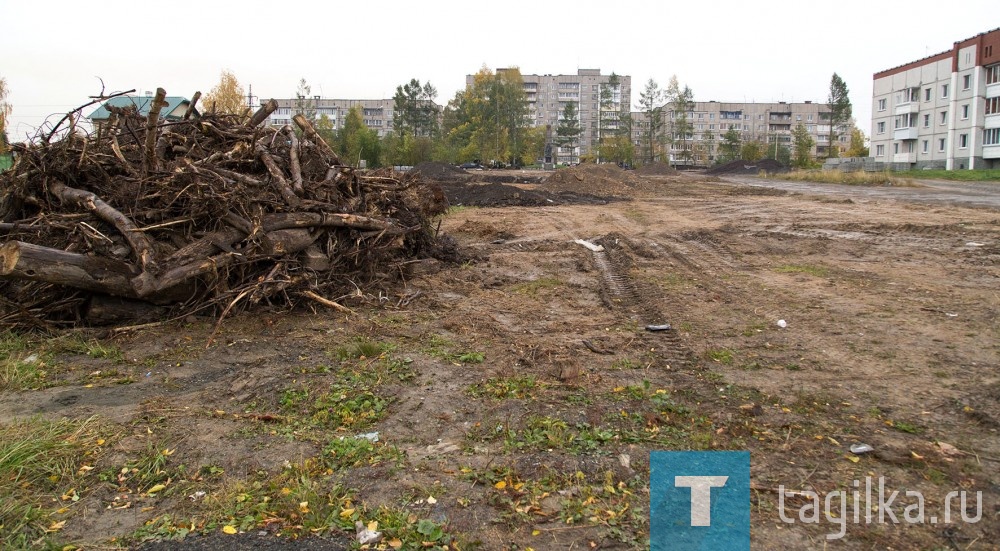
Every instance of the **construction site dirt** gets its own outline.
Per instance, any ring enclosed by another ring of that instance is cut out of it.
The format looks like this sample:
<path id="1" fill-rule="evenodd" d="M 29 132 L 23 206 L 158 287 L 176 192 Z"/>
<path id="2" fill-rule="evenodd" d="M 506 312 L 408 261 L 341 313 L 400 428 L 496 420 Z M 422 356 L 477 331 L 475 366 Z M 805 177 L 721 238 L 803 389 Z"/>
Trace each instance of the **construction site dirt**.
<path id="1" fill-rule="evenodd" d="M 356 538 L 352 524 L 380 519 L 385 538 L 370 547 L 399 548 L 414 531 L 437 549 L 641 549 L 649 546 L 649 452 L 656 450 L 750 450 L 752 540 L 754 549 L 997 549 L 1000 534 L 1000 228 L 1000 185 L 974 184 L 967 202 L 961 184 L 884 188 L 806 184 L 663 170 L 661 175 L 601 173 L 611 184 L 594 183 L 586 168 L 554 179 L 503 183 L 473 174 L 442 181 L 452 206 L 436 230 L 457 240 L 466 262 L 414 261 L 395 294 L 359 294 L 346 311 L 265 309 L 228 318 L 207 347 L 216 320 L 190 316 L 185 322 L 91 335 L 122 352 L 117 362 L 72 352 L 53 356 L 45 386 L 0 394 L 0 418 L 95 418 L 109 442 L 93 457 L 94 472 L 116 472 L 149 449 L 170 451 L 161 468 L 171 474 L 165 490 L 97 483 L 75 503 L 60 528 L 63 539 L 81 546 L 168 539 L 181 533 L 240 531 L 263 538 L 329 538 L 331 547 Z M 896 521 L 847 523 L 841 537 L 839 520 L 822 516 L 810 523 L 808 491 L 822 498 L 870 478 L 924 496 L 924 522 L 904 521 L 903 497 L 894 504 Z M 949 523 L 928 521 L 953 491 L 982 492 L 977 520 L 975 498 Z M 327 530 L 307 529 L 316 509 L 330 513 Z M 367 441 L 360 456 L 347 454 L 342 438 Z M 497 194 L 477 208 L 476 189 Z M 243 508 L 234 500 L 262 501 L 268 506 Z M 305 476 L 317 491 L 298 495 Z M 645 332 L 645 325 L 667 325 L 669 331 Z M 604 249 L 595 251 L 574 242 L 583 239 Z M 558 200 L 562 191 L 587 200 Z M 364 394 L 367 406 L 345 399 Z"/>

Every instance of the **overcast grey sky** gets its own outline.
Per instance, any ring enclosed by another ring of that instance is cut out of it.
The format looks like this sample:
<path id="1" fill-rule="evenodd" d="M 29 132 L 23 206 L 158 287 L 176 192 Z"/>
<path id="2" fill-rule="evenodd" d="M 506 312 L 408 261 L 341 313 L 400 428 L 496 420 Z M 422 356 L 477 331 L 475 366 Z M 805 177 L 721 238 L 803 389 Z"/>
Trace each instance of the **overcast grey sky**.
<path id="1" fill-rule="evenodd" d="M 579 67 L 632 76 L 634 110 L 643 85 L 650 77 L 665 87 L 672 74 L 692 88 L 696 101 L 826 101 L 831 74 L 838 72 L 847 83 L 860 128 L 870 131 L 872 73 L 950 49 L 953 43 L 1000 26 L 996 0 L 878 2 L 849 0 L 831 2 L 718 0 L 667 2 L 627 0 L 553 2 L 514 0 L 487 3 L 388 1 L 181 2 L 45 0 L 1 0 L 0 75 L 6 78 L 14 111 L 9 126 L 11 140 L 22 140 L 50 117 L 50 124 L 100 91 L 100 76 L 109 92 L 136 88 L 140 94 L 163 86 L 170 95 L 190 96 L 197 90 L 208 92 L 226 68 L 261 98 L 294 96 L 300 78 L 306 78 L 314 93 L 329 98 L 390 98 L 396 87 L 414 77 L 437 87 L 442 105 L 464 86 L 465 76 L 482 68 L 518 66 L 524 74 L 574 74 Z"/>

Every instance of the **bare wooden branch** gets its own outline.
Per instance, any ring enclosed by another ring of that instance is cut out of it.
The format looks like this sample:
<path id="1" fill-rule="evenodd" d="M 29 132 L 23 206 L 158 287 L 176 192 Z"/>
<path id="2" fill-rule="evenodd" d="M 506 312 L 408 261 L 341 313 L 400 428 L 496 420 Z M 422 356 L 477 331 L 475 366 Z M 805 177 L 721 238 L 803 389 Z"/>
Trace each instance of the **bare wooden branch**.
<path id="1" fill-rule="evenodd" d="M 289 206 L 296 207 L 300 204 L 301 200 L 294 192 L 282 173 L 274 158 L 261 143 L 257 143 L 256 150 L 258 156 L 264 163 L 278 187 L 278 191 Z"/>
<path id="2" fill-rule="evenodd" d="M 287 125 L 282 128 L 282 130 L 290 142 L 289 165 L 293 180 L 292 185 L 296 194 L 300 196 L 304 194 L 303 181 L 299 156 L 299 142 L 297 137 L 291 127 Z"/>
<path id="3" fill-rule="evenodd" d="M 343 165 L 339 157 L 318 133 L 310 122 L 301 114 L 297 114 L 293 116 L 293 121 L 307 137 L 310 140 L 322 149 L 332 162 L 331 164 L 338 165 Z"/>
<path id="4" fill-rule="evenodd" d="M 133 221 L 98 197 L 94 193 L 69 187 L 56 180 L 50 183 L 49 188 L 50 192 L 61 200 L 92 212 L 99 218 L 112 225 L 121 233 L 144 269 L 154 265 L 156 257 L 155 250 L 148 238 L 140 231 Z"/>
<path id="5" fill-rule="evenodd" d="M 201 96 L 201 91 L 196 91 L 191 99 L 189 104 L 183 116 L 183 120 L 189 120 L 190 118 L 196 110 L 196 105 L 199 100 Z"/>

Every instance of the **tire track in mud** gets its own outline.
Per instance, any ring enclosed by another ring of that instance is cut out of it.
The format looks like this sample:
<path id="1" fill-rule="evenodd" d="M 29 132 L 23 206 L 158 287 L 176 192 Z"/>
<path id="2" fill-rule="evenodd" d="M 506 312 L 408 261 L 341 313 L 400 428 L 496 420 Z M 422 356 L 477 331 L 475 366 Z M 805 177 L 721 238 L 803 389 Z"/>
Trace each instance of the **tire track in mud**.
<path id="1" fill-rule="evenodd" d="M 621 253 L 605 248 L 605 251 L 592 251 L 592 259 L 600 274 L 606 291 L 609 297 L 609 307 L 622 311 L 643 325 L 660 325 L 667 322 L 667 317 L 654 305 L 660 301 L 652 300 L 641 293 L 628 274 L 628 268 L 620 258 Z M 656 345 L 662 358 L 668 365 L 685 366 L 693 364 L 694 354 L 681 340 L 674 328 L 657 333 Z"/>

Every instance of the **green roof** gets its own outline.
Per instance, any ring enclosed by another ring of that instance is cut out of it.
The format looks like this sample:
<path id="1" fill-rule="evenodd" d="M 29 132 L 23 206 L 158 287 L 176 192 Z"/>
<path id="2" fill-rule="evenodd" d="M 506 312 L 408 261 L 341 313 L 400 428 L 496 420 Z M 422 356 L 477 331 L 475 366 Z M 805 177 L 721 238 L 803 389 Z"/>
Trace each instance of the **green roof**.
<path id="1" fill-rule="evenodd" d="M 100 121 L 107 120 L 110 116 L 110 112 L 107 108 L 107 106 L 122 108 L 133 106 L 135 107 L 139 115 L 144 116 L 148 114 L 151 105 L 154 98 L 153 96 L 119 96 L 110 99 L 90 114 L 88 118 L 94 121 Z M 176 96 L 169 96 L 165 98 L 167 105 L 161 109 L 160 118 L 179 119 L 183 113 L 171 115 L 180 106 L 189 104 L 190 100 L 184 97 Z"/>

